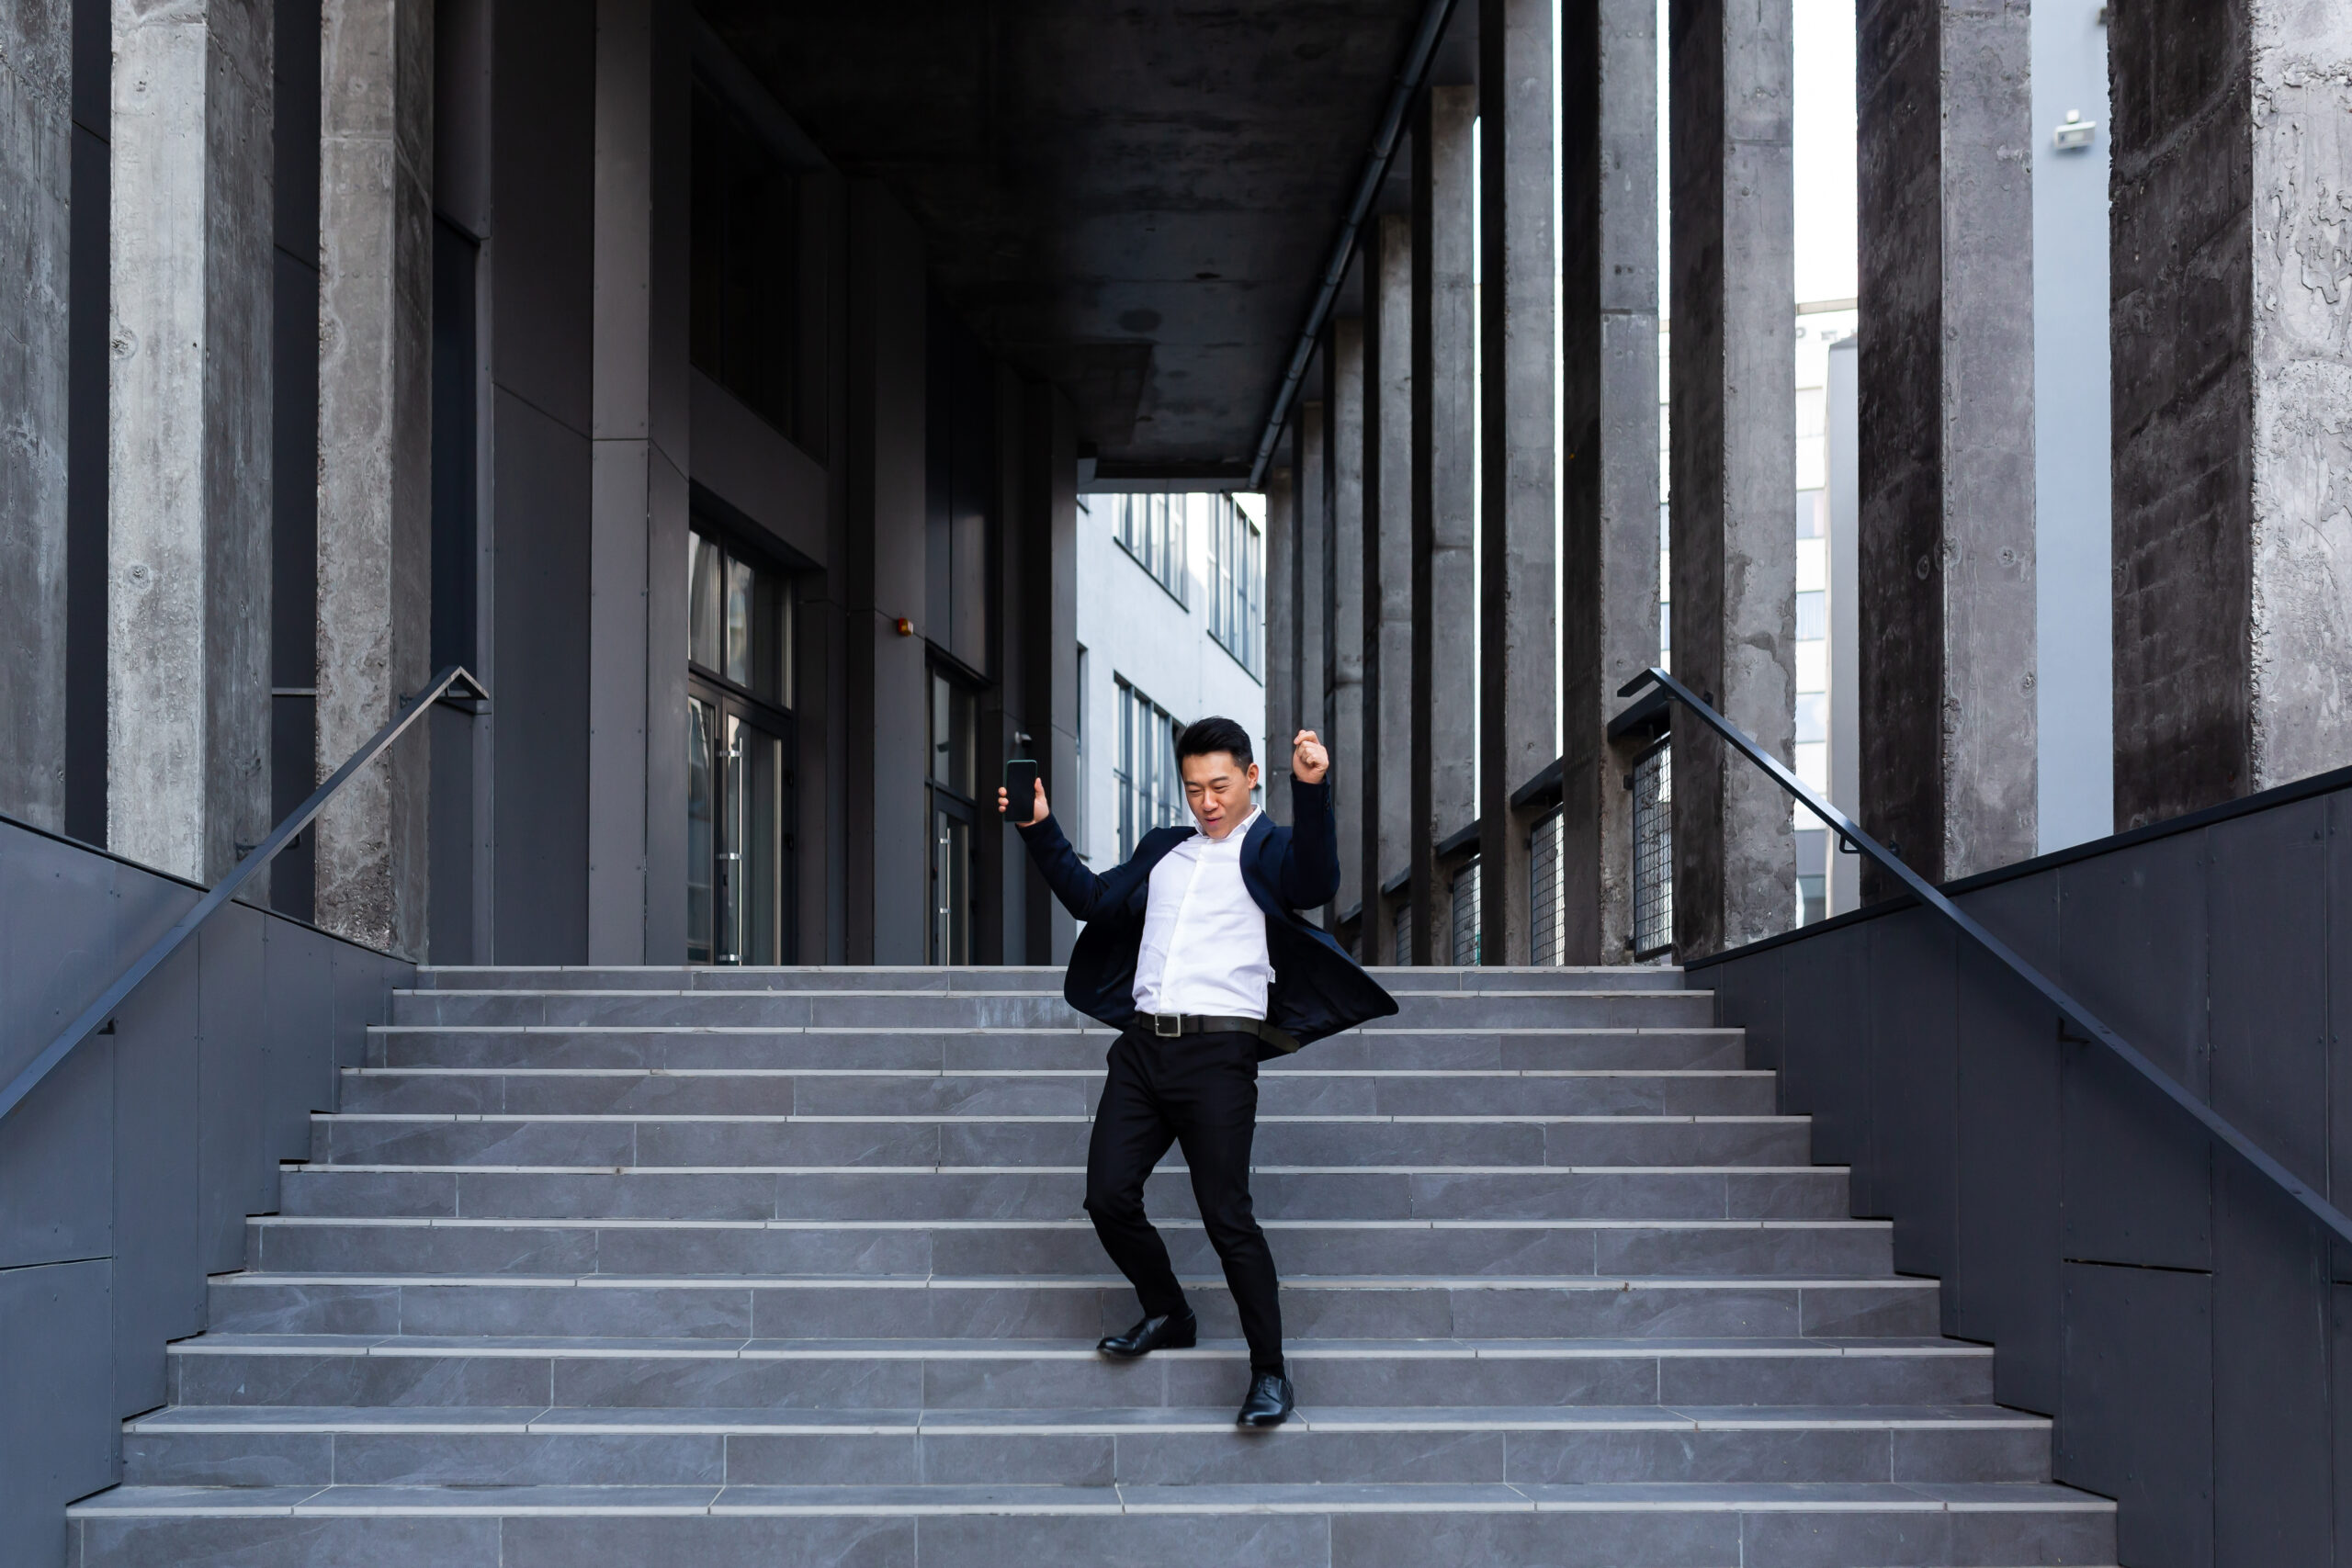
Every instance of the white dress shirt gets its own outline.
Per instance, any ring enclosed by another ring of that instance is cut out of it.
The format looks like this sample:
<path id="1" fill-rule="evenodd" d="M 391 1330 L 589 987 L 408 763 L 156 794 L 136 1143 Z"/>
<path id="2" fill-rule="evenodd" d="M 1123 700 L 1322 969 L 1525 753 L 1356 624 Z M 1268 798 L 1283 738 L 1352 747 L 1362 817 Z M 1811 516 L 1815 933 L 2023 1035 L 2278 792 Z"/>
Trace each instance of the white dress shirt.
<path id="1" fill-rule="evenodd" d="M 1141 1012 L 1264 1018 L 1272 977 L 1264 915 L 1245 886 L 1239 863 L 1245 840 L 1260 812 L 1255 808 L 1223 839 L 1213 840 L 1199 832 L 1172 848 L 1153 868 L 1133 996 Z"/>

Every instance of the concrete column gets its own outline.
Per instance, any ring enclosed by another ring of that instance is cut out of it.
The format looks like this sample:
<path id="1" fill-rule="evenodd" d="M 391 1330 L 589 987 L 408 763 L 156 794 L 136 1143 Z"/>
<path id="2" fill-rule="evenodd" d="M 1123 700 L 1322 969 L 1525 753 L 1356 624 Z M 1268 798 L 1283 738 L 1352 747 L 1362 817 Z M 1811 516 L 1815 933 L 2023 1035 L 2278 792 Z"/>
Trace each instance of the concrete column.
<path id="1" fill-rule="evenodd" d="M 678 15 L 648 0 L 599 0 L 597 17 L 594 297 L 596 305 L 592 417 L 588 819 L 588 962 L 627 964 L 682 962 L 685 951 L 685 626 L 690 386 L 687 347 L 687 178 L 690 129 L 689 44 Z"/>
<path id="2" fill-rule="evenodd" d="M 1324 342 L 1326 411 L 1329 424 L 1325 444 L 1330 528 L 1326 568 L 1329 609 L 1325 629 L 1325 662 L 1329 727 L 1325 738 L 1335 762 L 1330 773 L 1333 805 L 1343 846 L 1355 840 L 1364 824 L 1364 513 L 1365 396 L 1363 321 L 1351 316 L 1332 320 Z M 1342 850 L 1340 887 L 1332 907 L 1335 919 L 1357 907 L 1364 895 L 1361 857 Z"/>
<path id="3" fill-rule="evenodd" d="M 1791 141 L 1792 54 L 1790 0 L 1669 0 L 1671 562 L 1672 657 L 1675 672 L 1785 764 L 1793 757 L 1793 201 Z M 1793 922 L 1795 871 L 1789 801 L 1766 775 L 1688 722 L 1675 722 L 1673 754 L 1676 947 L 1685 961 L 1784 930 Z"/>
<path id="4" fill-rule="evenodd" d="M 1329 732 L 1327 670 L 1324 654 L 1327 617 L 1328 477 L 1325 452 L 1325 405 L 1318 400 L 1300 403 L 1295 428 L 1295 574 L 1292 589 L 1296 641 L 1297 692 L 1291 733 L 1270 739 L 1269 745 L 1287 753 L 1291 737 L 1301 728 Z"/>
<path id="5" fill-rule="evenodd" d="M 1409 869 L 1411 857 L 1412 611 L 1412 233 L 1408 214 L 1383 214 L 1372 225 L 1366 254 L 1364 338 L 1364 486 L 1363 601 L 1365 604 L 1362 829 L 1365 958 L 1381 963 L 1409 963 L 1412 954 L 1395 951 L 1394 902 L 1379 892 L 1386 882 Z M 1343 835 L 1342 854 L 1356 840 Z"/>
<path id="6" fill-rule="evenodd" d="M 2282 0 L 2220 0 L 2179 14 L 2119 6 L 2109 32 L 2113 95 L 2111 274 L 2114 552 L 2115 828 L 2121 831 L 2352 762 L 2352 511 L 2344 488 L 2352 459 L 2352 304 L 2347 304 L 2345 192 L 2352 186 L 2352 10 Z"/>
<path id="7" fill-rule="evenodd" d="M 431 675 L 431 423 L 434 14 L 430 0 L 326 0 L 321 28 L 320 285 L 315 776 L 323 777 L 368 739 Z M 371 945 L 425 957 L 429 885 L 430 753 L 427 728 L 422 726 L 350 782 L 317 821 L 315 850 L 316 920 L 324 928 Z"/>
<path id="8" fill-rule="evenodd" d="M 1290 740 L 1297 728 L 1296 606 L 1295 603 L 1296 525 L 1294 470 L 1286 462 L 1268 469 L 1265 479 L 1266 520 L 1263 545 L 1266 563 L 1265 599 L 1267 623 L 1265 669 L 1267 755 L 1261 759 L 1268 810 L 1278 821 L 1289 821 Z M 1295 447 L 1295 421 L 1285 445 Z"/>
<path id="9" fill-rule="evenodd" d="M 1415 964 L 1435 963 L 1446 953 L 1448 891 L 1435 883 L 1435 845 L 1472 823 L 1476 808 L 1472 766 L 1478 689 L 1476 574 L 1476 284 L 1473 265 L 1476 203 L 1471 151 L 1478 90 L 1439 85 L 1424 93 L 1416 116 L 1413 203 L 1414 251 L 1412 345 L 1413 503 L 1412 886 Z"/>
<path id="10" fill-rule="evenodd" d="M 1021 643 L 1024 728 L 1032 735 L 1032 755 L 1042 760 L 1050 799 L 1076 794 L 1079 705 L 1084 697 L 1078 686 L 1076 626 L 1077 445 L 1074 410 L 1066 394 L 1046 382 L 1023 383 L 1019 404 L 1020 493 L 1007 555 L 1019 554 L 1022 620 L 1007 629 Z M 1024 940 L 1030 964 L 1066 963 L 1076 935 L 1076 923 L 1048 890 L 1026 853 L 1011 845 L 1026 879 Z M 1097 755 L 1107 758 L 1115 750 L 1115 735 L 1096 737 Z"/>
<path id="11" fill-rule="evenodd" d="M 1658 656 L 1658 356 L 1657 9 L 1650 0 L 1568 0 L 1562 9 L 1562 778 L 1565 961 L 1572 965 L 1625 961 L 1632 925 L 1630 795 L 1621 784 L 1637 747 L 1611 747 L 1606 726 L 1623 705 L 1618 690 Z"/>
<path id="12" fill-rule="evenodd" d="M 2034 353 L 2029 18 L 2026 0 L 1863 0 L 1858 17 L 1860 265 L 1859 606 L 1862 822 L 1930 881 L 1962 876 L 2030 857 L 2036 852 Z"/>
<path id="13" fill-rule="evenodd" d="M 273 16 L 264 0 L 212 0 L 168 9 L 114 0 L 110 224 L 113 367 L 109 390 L 108 845 L 119 853 L 184 877 L 217 880 L 269 826 L 269 726 Z"/>
<path id="14" fill-rule="evenodd" d="M 11 627 L 11 654 L 0 662 L 0 811 L 55 832 L 64 829 L 67 704 L 67 477 L 69 378 L 68 316 L 72 141 L 71 6 L 17 3 L 0 6 L 0 186 L 10 197 L 0 208 L 0 253 L 11 259 L 0 284 L 0 310 L 10 328 L 0 335 L 0 426 L 12 434 L 0 449 L 0 624 Z"/>
<path id="15" fill-rule="evenodd" d="M 1559 148 L 1554 89 L 1558 62 L 1552 0 L 1482 0 L 1480 17 L 1482 355 L 1480 537 L 1482 551 L 1479 773 L 1481 932 L 1488 962 L 1524 964 L 1531 950 L 1531 814 L 1513 809 L 1510 797 L 1560 756 L 1555 539 L 1559 526 L 1556 292 L 1559 286 L 1555 178 Z"/>

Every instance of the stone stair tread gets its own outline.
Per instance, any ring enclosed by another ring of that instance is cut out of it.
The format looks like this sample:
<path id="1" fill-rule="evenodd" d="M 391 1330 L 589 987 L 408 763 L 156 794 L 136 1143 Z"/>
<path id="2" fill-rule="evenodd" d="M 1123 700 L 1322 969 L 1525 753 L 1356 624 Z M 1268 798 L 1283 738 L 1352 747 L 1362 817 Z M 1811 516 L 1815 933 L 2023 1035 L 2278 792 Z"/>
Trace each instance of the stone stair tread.
<path id="1" fill-rule="evenodd" d="M 273 1287 L 353 1286 L 380 1288 L 413 1284 L 438 1289 L 472 1286 L 549 1290 L 691 1289 L 798 1290 L 847 1289 L 1096 1290 L 1124 1288 L 1127 1282 L 1116 1274 L 969 1275 L 862 1273 L 848 1275 L 663 1275 L 333 1273 L 277 1273 L 250 1270 L 211 1277 L 213 1286 Z M 1802 1276 L 1427 1275 L 1320 1275 L 1284 1273 L 1283 1286 L 1303 1290 L 1470 1290 L 1632 1292 L 1648 1290 L 1798 1290 L 1814 1287 L 1933 1290 L 1937 1281 L 1893 1275 L 1838 1275 L 1809 1271 Z M 1222 1289 L 1223 1276 L 1179 1275 L 1180 1282 L 1192 1289 Z"/>
<path id="2" fill-rule="evenodd" d="M 1049 1357 L 1092 1362 L 1100 1358 L 1091 1341 L 1058 1338 L 763 1338 L 730 1339 L 564 1337 L 484 1337 L 239 1333 L 217 1330 L 167 1346 L 170 1354 L 376 1355 L 503 1354 L 541 1356 L 658 1355 L 707 1359 L 739 1357 L 865 1357 L 907 1359 Z M 1885 1337 L 1808 1337 L 1508 1339 L 1328 1339 L 1302 1341 L 1287 1352 L 1293 1359 L 1398 1358 L 1528 1359 L 1548 1357 L 1617 1357 L 1783 1356 L 1990 1359 L 1992 1348 L 1942 1337 L 1890 1336 Z M 1243 1340 L 1209 1338 L 1192 1348 L 1155 1352 L 1158 1359 L 1241 1359 L 1248 1354 Z"/>
<path id="3" fill-rule="evenodd" d="M 1809 1512 L 2037 1512 L 2111 1515 L 2116 1505 L 2105 1498 L 2052 1483 L 2005 1483 L 1935 1485 L 1913 1483 L 1592 1483 L 1562 1484 L 1292 1483 L 1200 1485 L 559 1486 L 118 1487 L 72 1506 L 70 1517 L 326 1517 L 377 1514 L 504 1516 L 557 1513 L 616 1516 L 727 1514 L 732 1512 L 879 1515 L 933 1513 L 1056 1514 L 1318 1512 L 1768 1511 Z"/>

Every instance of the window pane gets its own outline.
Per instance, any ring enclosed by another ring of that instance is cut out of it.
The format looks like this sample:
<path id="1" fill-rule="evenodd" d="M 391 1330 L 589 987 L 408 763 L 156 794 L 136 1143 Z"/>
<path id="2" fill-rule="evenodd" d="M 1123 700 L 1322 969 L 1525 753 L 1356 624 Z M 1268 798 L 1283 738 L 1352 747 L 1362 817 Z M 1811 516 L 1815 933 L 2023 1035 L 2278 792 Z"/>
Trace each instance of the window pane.
<path id="1" fill-rule="evenodd" d="M 689 608 L 689 660 L 715 671 L 721 668 L 720 553 L 715 542 L 698 532 L 690 532 L 688 571 Z"/>
<path id="2" fill-rule="evenodd" d="M 778 737 L 746 727 L 741 731 L 744 784 L 742 886 L 743 964 L 772 964 L 782 962 L 785 882 L 783 862 L 784 826 L 783 744 Z"/>
<path id="3" fill-rule="evenodd" d="M 741 964 L 748 914 L 748 879 L 745 874 L 745 850 L 747 842 L 748 792 L 745 773 L 746 731 L 740 720 L 729 715 L 725 716 L 720 840 L 718 856 L 719 927 L 716 962 Z"/>
<path id="4" fill-rule="evenodd" d="M 725 662 L 721 671 L 727 679 L 746 687 L 752 686 L 752 626 L 753 570 L 750 563 L 729 557 L 725 563 L 726 595 L 725 609 Z"/>
<path id="5" fill-rule="evenodd" d="M 929 776 L 938 783 L 953 783 L 951 689 L 945 678 L 934 672 L 931 678 L 931 697 L 929 725 L 930 761 Z"/>
<path id="6" fill-rule="evenodd" d="M 688 736 L 687 954 L 689 963 L 710 963 L 715 951 L 716 750 L 718 715 L 713 705 L 690 697 Z"/>

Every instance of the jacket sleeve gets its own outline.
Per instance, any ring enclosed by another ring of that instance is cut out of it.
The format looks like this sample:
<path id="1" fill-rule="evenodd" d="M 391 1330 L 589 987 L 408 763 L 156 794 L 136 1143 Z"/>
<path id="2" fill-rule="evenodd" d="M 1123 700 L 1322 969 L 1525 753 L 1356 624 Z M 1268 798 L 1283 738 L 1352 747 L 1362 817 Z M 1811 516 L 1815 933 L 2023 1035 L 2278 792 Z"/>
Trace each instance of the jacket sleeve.
<path id="1" fill-rule="evenodd" d="M 1092 919 L 1103 895 L 1104 880 L 1084 865 L 1051 815 L 1035 824 L 1014 824 L 1049 888 L 1073 917 L 1082 921 Z"/>
<path id="2" fill-rule="evenodd" d="M 1328 783 L 1309 783 L 1292 777 L 1294 826 L 1278 872 L 1279 895 L 1294 909 L 1328 904 L 1338 893 L 1340 878 L 1336 822 L 1330 808 L 1330 790 Z"/>

